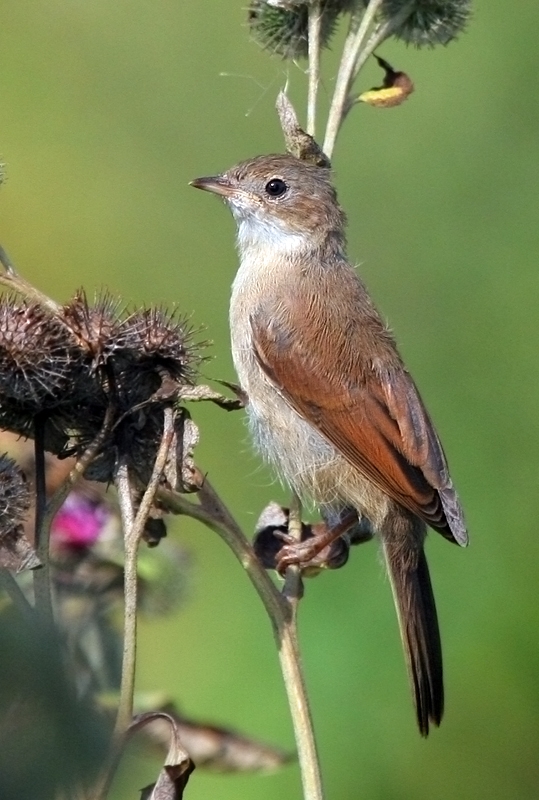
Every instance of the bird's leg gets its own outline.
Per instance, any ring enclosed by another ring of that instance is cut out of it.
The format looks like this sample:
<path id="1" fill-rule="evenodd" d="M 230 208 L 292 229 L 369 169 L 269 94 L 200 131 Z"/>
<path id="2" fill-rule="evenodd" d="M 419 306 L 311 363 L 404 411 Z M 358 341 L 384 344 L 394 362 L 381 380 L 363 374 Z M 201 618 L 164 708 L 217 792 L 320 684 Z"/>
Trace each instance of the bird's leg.
<path id="1" fill-rule="evenodd" d="M 333 524 L 322 522 L 309 526 L 305 526 L 308 530 L 306 536 L 299 542 L 291 537 L 284 530 L 276 531 L 275 535 L 285 543 L 277 553 L 275 559 L 275 567 L 279 573 L 283 574 L 287 567 L 293 564 L 298 564 L 304 573 L 316 572 L 324 568 L 334 568 L 342 566 L 347 560 L 348 556 L 349 542 L 340 538 L 360 523 L 356 510 L 347 509 L 345 513 Z M 358 543 L 360 534 L 353 536 L 353 543 Z M 371 538 L 370 531 L 364 538 Z"/>

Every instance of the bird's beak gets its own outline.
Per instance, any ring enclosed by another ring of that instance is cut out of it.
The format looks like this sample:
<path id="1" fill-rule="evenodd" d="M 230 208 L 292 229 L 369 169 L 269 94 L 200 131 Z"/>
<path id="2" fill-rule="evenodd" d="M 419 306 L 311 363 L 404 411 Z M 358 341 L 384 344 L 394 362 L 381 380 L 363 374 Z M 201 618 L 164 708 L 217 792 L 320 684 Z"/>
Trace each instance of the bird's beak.
<path id="1" fill-rule="evenodd" d="M 229 180 L 222 176 L 214 176 L 210 177 L 202 177 L 191 180 L 190 185 L 196 188 L 212 192 L 225 198 L 229 197 L 234 193 L 234 189 L 230 183 Z"/>

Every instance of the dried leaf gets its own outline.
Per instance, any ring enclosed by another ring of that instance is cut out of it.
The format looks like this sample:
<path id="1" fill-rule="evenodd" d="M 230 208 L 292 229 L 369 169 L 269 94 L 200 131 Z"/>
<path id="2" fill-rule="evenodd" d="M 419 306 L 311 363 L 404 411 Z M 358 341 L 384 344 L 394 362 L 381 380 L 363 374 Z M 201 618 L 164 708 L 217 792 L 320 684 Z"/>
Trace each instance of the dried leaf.
<path id="1" fill-rule="evenodd" d="M 399 71 L 395 71 L 387 61 L 375 55 L 375 57 L 380 67 L 385 70 L 385 75 L 382 87 L 376 87 L 364 92 L 358 96 L 357 101 L 362 102 L 375 107 L 386 108 L 397 106 L 404 102 L 414 90 L 414 84 L 406 73 Z"/>
<path id="2" fill-rule="evenodd" d="M 225 381 L 217 380 L 217 382 L 228 388 L 236 394 L 236 399 L 229 398 L 213 390 L 209 387 L 204 385 L 199 385 L 192 387 L 186 386 L 182 386 L 177 394 L 179 400 L 192 402 L 209 401 L 214 403 L 227 410 L 237 410 L 243 408 L 246 404 L 245 400 L 246 396 L 239 386 Z"/>
<path id="3" fill-rule="evenodd" d="M 186 409 L 180 408 L 176 418 L 174 434 L 165 470 L 165 477 L 171 488 L 186 493 L 199 491 L 200 486 L 194 460 L 194 450 L 199 440 L 199 431 Z"/>
<path id="4" fill-rule="evenodd" d="M 182 743 L 198 767 L 228 772 L 269 771 L 278 769 L 293 759 L 294 755 L 281 749 L 243 735 L 231 729 L 186 718 L 177 711 L 173 704 L 169 703 L 162 708 L 175 721 Z M 145 732 L 158 746 L 166 746 L 169 734 L 168 725 L 164 720 L 157 719 Z"/>
<path id="5" fill-rule="evenodd" d="M 319 167 L 330 168 L 331 162 L 314 139 L 300 127 L 296 113 L 290 101 L 284 91 L 280 91 L 276 103 L 276 107 L 279 117 L 285 141 L 287 152 L 299 159 Z"/>
<path id="6" fill-rule="evenodd" d="M 181 800 L 186 785 L 195 765 L 182 745 L 179 728 L 175 719 L 169 714 L 162 711 L 140 714 L 135 717 L 128 730 L 129 736 L 155 720 L 164 720 L 168 723 L 169 731 L 169 749 L 162 769 L 156 783 L 142 789 L 141 794 L 141 800 Z"/>

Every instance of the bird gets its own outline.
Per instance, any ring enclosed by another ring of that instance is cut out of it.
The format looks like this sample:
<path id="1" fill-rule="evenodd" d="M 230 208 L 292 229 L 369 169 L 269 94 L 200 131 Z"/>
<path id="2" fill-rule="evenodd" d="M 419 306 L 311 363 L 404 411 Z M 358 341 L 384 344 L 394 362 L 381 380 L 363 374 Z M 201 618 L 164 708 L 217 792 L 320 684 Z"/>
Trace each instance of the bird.
<path id="1" fill-rule="evenodd" d="M 401 359 L 394 336 L 380 315 L 346 252 L 346 217 L 339 204 L 330 167 L 314 165 L 288 154 L 271 154 L 251 158 L 218 175 L 194 179 L 191 185 L 222 197 L 237 222 L 238 269 L 232 285 L 229 317 L 233 361 L 242 391 L 246 394 L 249 428 L 257 450 L 304 502 L 315 503 L 326 520 L 337 520 L 320 539 L 284 544 L 277 560 L 281 571 L 294 562 L 304 568 L 322 547 L 359 519 L 366 520 L 380 543 L 392 590 L 420 733 L 427 737 L 430 724 L 440 725 L 444 708 L 442 649 L 436 607 L 424 546 L 428 526 L 462 547 L 469 543 L 463 512 L 438 435 L 415 384 Z M 354 509 L 353 521 L 342 522 L 346 509 Z"/>

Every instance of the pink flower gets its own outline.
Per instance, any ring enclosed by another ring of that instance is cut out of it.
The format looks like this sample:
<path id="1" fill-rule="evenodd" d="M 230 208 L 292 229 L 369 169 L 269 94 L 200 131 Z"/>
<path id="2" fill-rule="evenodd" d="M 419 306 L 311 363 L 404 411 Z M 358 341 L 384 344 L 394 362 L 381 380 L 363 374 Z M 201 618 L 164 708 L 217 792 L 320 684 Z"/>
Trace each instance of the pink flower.
<path id="1" fill-rule="evenodd" d="M 85 496 L 73 491 L 68 497 L 54 519 L 51 532 L 55 543 L 73 547 L 89 547 L 96 542 L 111 515 L 111 511 L 101 502 L 92 500 Z"/>

